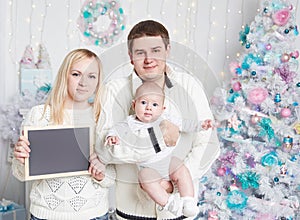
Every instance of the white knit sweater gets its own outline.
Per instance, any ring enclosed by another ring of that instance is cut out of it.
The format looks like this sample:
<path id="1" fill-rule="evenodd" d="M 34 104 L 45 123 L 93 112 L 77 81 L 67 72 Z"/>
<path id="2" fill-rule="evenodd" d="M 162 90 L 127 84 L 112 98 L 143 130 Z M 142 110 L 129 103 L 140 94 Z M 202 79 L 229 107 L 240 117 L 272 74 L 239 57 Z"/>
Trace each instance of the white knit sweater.
<path id="1" fill-rule="evenodd" d="M 115 172 L 112 166 L 108 166 L 105 179 L 99 182 L 88 175 L 36 180 L 32 185 L 32 189 L 30 195 L 30 212 L 35 216 L 42 219 L 73 220 L 88 220 L 106 214 L 109 208 L 108 191 L 110 186 L 114 184 L 114 178 Z M 95 128 L 95 122 L 92 107 L 84 110 L 65 110 L 64 125 L 85 125 L 89 124 L 92 128 Z M 44 105 L 40 105 L 32 108 L 27 115 L 22 125 L 46 126 L 49 125 L 50 112 L 48 107 L 45 117 L 41 118 Z M 14 158 L 13 161 L 13 173 L 20 181 L 24 180 L 24 165 Z"/>
<path id="2" fill-rule="evenodd" d="M 201 121 L 213 118 L 208 101 L 202 87 L 201 83 L 195 78 L 187 73 L 175 72 L 171 70 L 167 74 L 173 86 L 165 86 L 166 102 L 165 100 L 166 111 L 170 111 L 172 116 L 177 114 L 178 118 Z M 121 164 L 116 166 L 116 171 L 117 175 L 116 182 L 116 205 L 118 211 L 129 216 L 136 216 L 144 218 L 167 219 L 177 218 L 170 213 L 164 213 L 158 210 L 155 204 L 140 188 L 138 183 L 137 166 L 133 164 Z M 106 136 L 110 128 L 115 124 L 124 120 L 130 114 L 131 102 L 137 88 L 142 82 L 134 72 L 128 77 L 114 80 L 109 82 L 106 86 L 106 92 L 103 99 L 103 111 L 100 117 L 100 122 L 101 128 L 97 130 L 100 138 L 95 147 L 96 151 L 100 156 L 106 150 L 103 144 Z M 215 131 L 208 130 L 195 133 L 182 133 L 177 145 L 174 151 L 174 155 L 183 160 L 195 181 L 195 189 L 199 188 L 197 178 L 200 178 L 209 168 L 218 156 L 220 151 L 219 142 Z M 159 127 L 154 127 L 154 131 L 159 141 L 163 140 Z M 195 191 L 195 195 L 199 194 Z"/>

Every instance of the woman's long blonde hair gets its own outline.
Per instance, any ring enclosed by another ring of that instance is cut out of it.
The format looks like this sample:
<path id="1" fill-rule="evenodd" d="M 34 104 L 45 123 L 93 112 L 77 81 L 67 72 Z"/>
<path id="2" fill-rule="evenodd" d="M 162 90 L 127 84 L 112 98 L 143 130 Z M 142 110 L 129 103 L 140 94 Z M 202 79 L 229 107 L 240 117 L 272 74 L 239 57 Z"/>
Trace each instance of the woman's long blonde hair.
<path id="1" fill-rule="evenodd" d="M 46 101 L 44 109 L 44 114 L 45 114 L 47 106 L 51 107 L 50 108 L 50 121 L 54 124 L 62 124 L 64 115 L 63 113 L 64 109 L 64 103 L 68 95 L 68 87 L 67 89 L 68 76 L 74 63 L 80 62 L 81 60 L 89 58 L 95 58 L 98 64 L 99 70 L 98 84 L 95 93 L 94 99 L 92 104 L 93 106 L 95 121 L 97 122 L 99 118 L 101 109 L 100 99 L 102 87 L 102 66 L 100 58 L 96 54 L 89 50 L 85 49 L 76 49 L 67 54 L 67 55 L 64 59 L 60 67 L 58 72 L 54 83 L 50 93 Z"/>

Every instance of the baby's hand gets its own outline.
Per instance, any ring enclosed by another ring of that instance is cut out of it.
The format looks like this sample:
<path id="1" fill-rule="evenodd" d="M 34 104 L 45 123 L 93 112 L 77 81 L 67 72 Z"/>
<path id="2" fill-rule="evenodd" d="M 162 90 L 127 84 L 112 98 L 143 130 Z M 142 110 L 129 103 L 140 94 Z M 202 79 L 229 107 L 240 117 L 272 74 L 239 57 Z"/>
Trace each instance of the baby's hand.
<path id="1" fill-rule="evenodd" d="M 213 121 L 210 119 L 205 120 L 202 124 L 202 127 L 204 130 L 208 130 L 210 128 L 214 128 Z"/>
<path id="2" fill-rule="evenodd" d="M 28 158 L 31 150 L 29 146 L 30 144 L 28 140 L 25 136 L 20 136 L 17 143 L 15 144 L 14 149 L 14 157 L 19 160 L 23 165 L 25 161 L 25 158 Z"/>
<path id="3" fill-rule="evenodd" d="M 107 137 L 107 138 L 104 144 L 109 146 L 118 145 L 119 143 L 119 138 L 116 136 L 111 136 Z"/>

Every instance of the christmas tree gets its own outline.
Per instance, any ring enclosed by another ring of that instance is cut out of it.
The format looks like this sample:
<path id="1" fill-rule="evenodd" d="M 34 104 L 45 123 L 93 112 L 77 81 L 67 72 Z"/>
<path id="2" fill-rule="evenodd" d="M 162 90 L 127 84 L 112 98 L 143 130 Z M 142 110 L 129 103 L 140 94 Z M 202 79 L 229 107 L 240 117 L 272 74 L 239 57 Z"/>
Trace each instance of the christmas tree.
<path id="1" fill-rule="evenodd" d="M 36 67 L 34 60 L 33 50 L 31 46 L 32 45 L 27 45 L 24 52 L 22 59 L 20 61 L 20 66 L 21 68 L 30 69 L 35 69 Z"/>
<path id="2" fill-rule="evenodd" d="M 233 76 L 228 84 L 216 89 L 211 100 L 212 109 L 216 119 L 219 138 L 221 143 L 221 154 L 208 173 L 200 181 L 200 188 L 199 201 L 200 213 L 198 217 L 203 217 L 207 219 L 253 219 L 257 220 L 296 219 L 300 218 L 299 200 L 300 190 L 300 155 L 299 151 L 300 115 L 299 105 L 300 99 L 300 73 L 297 72 L 299 51 L 293 48 L 295 37 L 299 34 L 295 21 L 295 7 L 289 2 L 284 0 L 262 1 L 261 8 L 254 21 L 240 32 L 240 40 L 244 52 L 228 66 Z"/>
<path id="3" fill-rule="evenodd" d="M 39 50 L 38 61 L 36 65 L 38 69 L 51 69 L 50 58 L 48 52 L 46 48 L 43 44 L 40 44 L 39 46 Z"/>

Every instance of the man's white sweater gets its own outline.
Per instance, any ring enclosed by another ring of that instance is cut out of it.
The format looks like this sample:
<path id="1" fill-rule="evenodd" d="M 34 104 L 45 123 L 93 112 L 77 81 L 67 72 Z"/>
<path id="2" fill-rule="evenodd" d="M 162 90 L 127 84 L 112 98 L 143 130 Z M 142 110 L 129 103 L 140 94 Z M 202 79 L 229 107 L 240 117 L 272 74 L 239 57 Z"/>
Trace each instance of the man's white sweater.
<path id="1" fill-rule="evenodd" d="M 201 83 L 195 78 L 189 74 L 170 71 L 167 74 L 165 90 L 166 102 L 166 111 L 170 111 L 171 115 L 178 115 L 178 118 L 201 121 L 213 118 L 208 101 L 202 87 Z M 178 217 L 166 212 L 158 210 L 155 203 L 141 190 L 138 181 L 138 170 L 136 165 L 132 164 L 121 164 L 116 166 L 116 201 L 117 213 L 125 219 L 129 219 L 133 216 L 141 217 L 141 219 L 175 219 Z M 132 101 L 137 87 L 141 85 L 142 81 L 134 72 L 129 77 L 113 80 L 106 84 L 106 92 L 103 98 L 103 111 L 100 117 L 100 129 L 97 131 L 100 137 L 97 142 L 95 148 L 99 156 L 105 149 L 104 140 L 108 131 L 115 124 L 122 121 L 129 115 Z M 198 179 L 204 174 L 219 155 L 219 142 L 215 131 L 208 130 L 195 133 L 182 133 L 180 138 L 174 151 L 174 155 L 183 160 L 195 181 L 195 189 L 198 189 Z M 163 141 L 162 133 L 157 125 L 154 130 L 158 140 Z M 194 195 L 199 195 L 196 191 Z"/>

